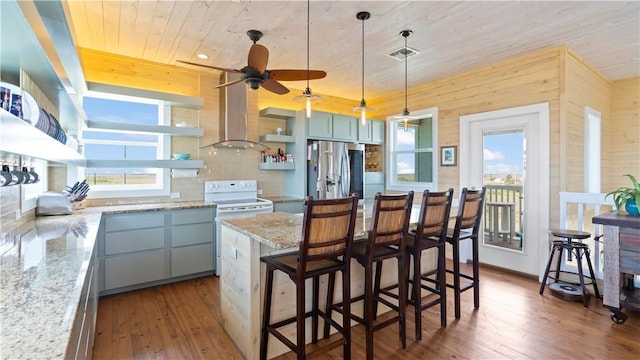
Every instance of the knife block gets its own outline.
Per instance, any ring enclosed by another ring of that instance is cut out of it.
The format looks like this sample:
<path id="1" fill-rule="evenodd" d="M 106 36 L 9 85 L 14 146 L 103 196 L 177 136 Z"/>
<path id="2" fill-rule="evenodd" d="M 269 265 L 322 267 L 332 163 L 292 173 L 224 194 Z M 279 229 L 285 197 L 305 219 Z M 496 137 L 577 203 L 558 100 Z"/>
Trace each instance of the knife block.
<path id="1" fill-rule="evenodd" d="M 78 210 L 85 209 L 87 204 L 87 200 L 85 199 L 83 200 L 78 202 L 74 202 L 75 210 Z"/>

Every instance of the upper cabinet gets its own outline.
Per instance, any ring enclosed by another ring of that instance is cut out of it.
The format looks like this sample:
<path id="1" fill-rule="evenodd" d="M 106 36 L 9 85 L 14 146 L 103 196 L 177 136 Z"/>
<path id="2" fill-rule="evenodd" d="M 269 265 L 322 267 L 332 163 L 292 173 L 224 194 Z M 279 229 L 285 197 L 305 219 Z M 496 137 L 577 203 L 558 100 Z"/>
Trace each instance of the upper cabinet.
<path id="1" fill-rule="evenodd" d="M 308 138 L 347 141 L 358 141 L 358 119 L 355 117 L 338 114 L 334 114 L 317 111 L 313 111 L 310 119 L 308 119 Z"/>
<path id="2" fill-rule="evenodd" d="M 384 121 L 376 120 L 369 120 L 365 126 L 358 124 L 358 141 L 363 143 L 380 144 L 384 144 L 384 131 L 385 125 Z"/>

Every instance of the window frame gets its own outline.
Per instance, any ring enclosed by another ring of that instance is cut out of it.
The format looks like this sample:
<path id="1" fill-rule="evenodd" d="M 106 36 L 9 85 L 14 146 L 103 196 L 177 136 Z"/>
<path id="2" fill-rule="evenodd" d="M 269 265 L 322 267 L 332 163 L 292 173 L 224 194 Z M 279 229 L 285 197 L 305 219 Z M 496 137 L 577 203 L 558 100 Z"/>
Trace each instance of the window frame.
<path id="1" fill-rule="evenodd" d="M 170 193 L 170 169 L 166 168 L 162 168 L 148 167 L 154 169 L 157 175 L 158 180 L 155 184 L 127 185 L 91 185 L 90 197 L 98 199 L 113 198 L 139 197 L 168 196 Z M 160 100 L 100 92 L 91 92 L 85 93 L 85 97 L 101 98 L 111 100 L 158 105 L 158 126 L 165 126 L 171 124 L 171 106 Z M 157 144 L 157 158 L 166 159 L 170 157 L 171 143 L 169 135 L 153 134 L 158 136 L 158 143 L 145 143 L 145 145 L 153 144 Z M 99 142 L 117 144 L 134 144 L 134 141 L 105 140 L 101 141 L 90 140 L 90 142 Z M 131 131 L 124 130 L 120 131 L 116 130 L 86 129 L 91 131 L 102 132 L 131 133 Z M 86 167 L 78 167 L 78 178 L 81 179 L 85 178 Z"/>
<path id="2" fill-rule="evenodd" d="M 424 190 L 437 191 L 438 187 L 439 154 L 438 137 L 438 108 L 434 107 L 411 112 L 411 119 L 431 118 L 432 125 L 432 132 L 431 147 L 412 151 L 412 153 L 421 153 L 431 151 L 432 157 L 432 171 L 433 177 L 432 182 L 402 182 L 396 181 L 397 177 L 397 171 L 396 164 L 393 160 L 398 152 L 396 149 L 397 140 L 396 129 L 404 120 L 400 118 L 401 114 L 394 115 L 387 117 L 387 122 L 386 140 L 388 145 L 387 149 L 386 162 L 388 164 L 386 174 L 386 190 L 423 192 Z M 405 153 L 408 151 L 401 151 Z"/>
<path id="3" fill-rule="evenodd" d="M 584 192 L 591 193 L 601 193 L 601 170 L 602 140 L 602 120 L 601 113 L 592 108 L 585 106 L 584 113 L 584 187 Z"/>

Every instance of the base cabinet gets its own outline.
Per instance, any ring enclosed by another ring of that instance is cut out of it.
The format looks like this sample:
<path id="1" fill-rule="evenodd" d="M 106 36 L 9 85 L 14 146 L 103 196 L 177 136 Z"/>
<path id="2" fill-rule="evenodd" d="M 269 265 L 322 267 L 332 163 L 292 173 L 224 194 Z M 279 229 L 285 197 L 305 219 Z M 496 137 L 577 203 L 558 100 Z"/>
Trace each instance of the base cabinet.
<path id="1" fill-rule="evenodd" d="M 105 215 L 99 237 L 100 261 L 103 266 L 101 295 L 117 293 L 184 279 L 190 276 L 195 277 L 208 273 L 213 274 L 214 266 L 215 208 L 210 208 L 191 209 L 137 213 Z"/>
<path id="2" fill-rule="evenodd" d="M 94 340 L 97 315 L 98 297 L 98 291 L 97 280 L 99 271 L 95 248 L 94 253 L 90 260 L 84 284 L 83 285 L 71 335 L 66 352 L 65 359 L 91 359 Z"/>

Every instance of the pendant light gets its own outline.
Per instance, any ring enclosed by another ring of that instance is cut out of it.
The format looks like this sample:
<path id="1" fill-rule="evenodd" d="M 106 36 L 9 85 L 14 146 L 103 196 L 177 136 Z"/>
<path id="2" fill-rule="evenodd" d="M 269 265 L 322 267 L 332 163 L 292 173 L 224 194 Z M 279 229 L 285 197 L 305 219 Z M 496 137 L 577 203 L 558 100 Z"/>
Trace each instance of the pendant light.
<path id="1" fill-rule="evenodd" d="M 405 65 L 405 77 L 404 100 L 404 109 L 401 115 L 395 118 L 404 121 L 404 131 L 408 131 L 408 122 L 414 118 L 410 114 L 407 103 L 407 87 L 408 89 L 407 80 L 408 76 L 407 65 L 407 59 L 409 55 L 407 49 L 408 51 L 407 42 L 407 38 L 412 34 L 412 30 L 404 30 L 400 32 L 400 35 L 404 37 L 404 49 L 405 55 L 404 59 Z"/>
<path id="2" fill-rule="evenodd" d="M 311 117 L 311 103 L 316 102 L 322 100 L 322 97 L 317 95 L 312 95 L 311 90 L 309 86 L 309 64 L 310 52 L 309 48 L 310 38 L 310 0 L 307 0 L 307 86 L 303 94 L 294 98 L 294 101 L 304 101 L 306 104 L 306 117 L 309 118 Z"/>
<path id="3" fill-rule="evenodd" d="M 356 18 L 362 21 L 362 98 L 360 104 L 360 106 L 353 108 L 353 112 L 354 111 L 360 112 L 361 115 L 360 120 L 361 125 L 364 126 L 367 124 L 366 111 L 372 111 L 376 109 L 366 106 L 366 101 L 364 97 L 364 58 L 365 60 L 364 51 L 364 21 L 370 18 L 370 13 L 365 11 L 363 12 L 357 12 Z"/>

